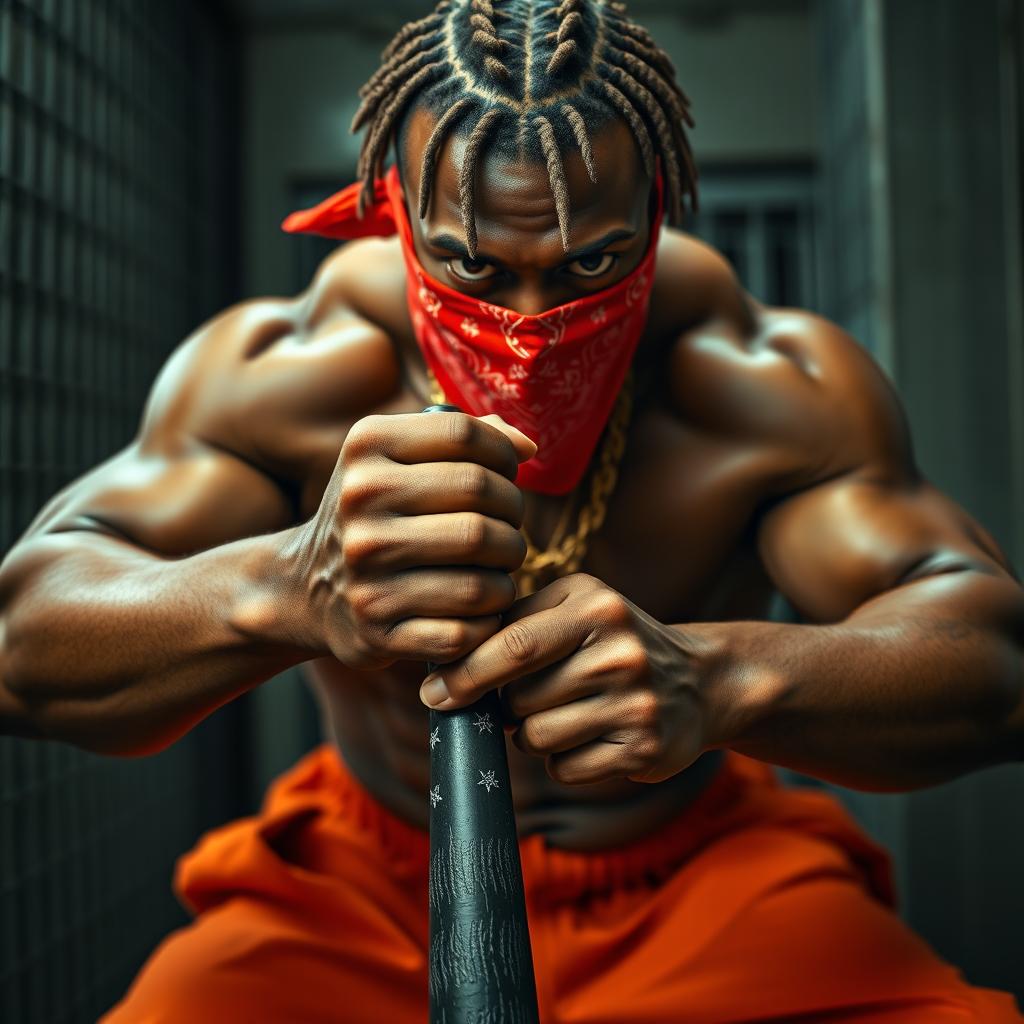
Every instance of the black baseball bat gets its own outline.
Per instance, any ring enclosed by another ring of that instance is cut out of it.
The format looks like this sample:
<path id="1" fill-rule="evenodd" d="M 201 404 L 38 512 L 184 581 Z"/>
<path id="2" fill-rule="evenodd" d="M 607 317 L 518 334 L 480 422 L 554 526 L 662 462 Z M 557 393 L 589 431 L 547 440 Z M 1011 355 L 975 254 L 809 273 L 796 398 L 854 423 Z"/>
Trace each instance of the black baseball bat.
<path id="1" fill-rule="evenodd" d="M 497 693 L 491 692 L 470 707 L 449 712 L 430 710 L 430 726 L 429 995 L 431 1024 L 539 1024 L 536 989 L 506 748 Z M 424 412 L 461 412 L 455 405 L 431 405 Z M 439 667 L 428 663 L 428 672 Z"/>

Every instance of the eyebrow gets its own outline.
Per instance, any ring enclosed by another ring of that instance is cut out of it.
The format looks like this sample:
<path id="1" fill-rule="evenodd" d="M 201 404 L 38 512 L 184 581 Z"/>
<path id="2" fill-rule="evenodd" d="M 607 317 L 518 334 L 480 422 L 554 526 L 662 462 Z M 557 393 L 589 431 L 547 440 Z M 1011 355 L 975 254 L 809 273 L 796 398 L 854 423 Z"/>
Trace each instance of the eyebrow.
<path id="1" fill-rule="evenodd" d="M 596 254 L 615 242 L 636 238 L 637 230 L 628 228 L 618 228 L 610 231 L 599 238 L 583 246 L 564 254 L 562 263 L 570 263 L 590 255 Z M 426 241 L 431 247 L 445 249 L 464 259 L 472 259 L 465 242 L 451 234 L 443 232 L 426 237 Z M 475 261 L 502 266 L 502 261 L 478 251 Z"/>

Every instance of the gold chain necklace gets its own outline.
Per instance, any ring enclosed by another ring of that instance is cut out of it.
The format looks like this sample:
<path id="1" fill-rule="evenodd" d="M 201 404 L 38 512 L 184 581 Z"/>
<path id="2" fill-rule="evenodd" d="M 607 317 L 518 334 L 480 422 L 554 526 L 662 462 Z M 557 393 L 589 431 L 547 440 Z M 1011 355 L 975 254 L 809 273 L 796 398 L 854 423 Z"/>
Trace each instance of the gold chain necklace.
<path id="1" fill-rule="evenodd" d="M 569 494 L 547 547 L 541 550 L 533 544 L 524 528 L 520 529 L 527 546 L 527 554 L 521 567 L 516 573 L 519 597 L 538 590 L 540 577 L 546 574 L 557 577 L 578 571 L 586 552 L 589 538 L 600 529 L 605 519 L 608 501 L 616 486 L 619 467 L 625 448 L 626 436 L 633 405 L 633 372 L 631 368 L 626 377 L 607 425 L 596 466 L 592 465 L 589 501 L 580 510 L 575 531 L 570 536 L 565 536 L 571 512 L 582 482 Z M 430 399 L 433 404 L 445 404 L 447 399 L 437 379 L 428 366 L 427 371 L 430 384 Z"/>

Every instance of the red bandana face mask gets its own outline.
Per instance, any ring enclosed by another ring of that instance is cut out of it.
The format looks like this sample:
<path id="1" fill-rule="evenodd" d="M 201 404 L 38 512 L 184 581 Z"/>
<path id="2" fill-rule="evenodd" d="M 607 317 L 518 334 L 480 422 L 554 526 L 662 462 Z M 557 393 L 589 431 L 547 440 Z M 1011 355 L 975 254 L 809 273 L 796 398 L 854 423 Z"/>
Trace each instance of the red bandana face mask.
<path id="1" fill-rule="evenodd" d="M 407 272 L 407 300 L 415 335 L 426 362 L 451 402 L 475 416 L 496 413 L 537 442 L 537 454 L 519 467 L 516 484 L 528 490 L 555 495 L 570 492 L 582 479 L 623 382 L 646 323 L 662 209 L 661 175 L 656 180 L 657 203 L 648 250 L 638 267 L 613 286 L 537 315 L 525 315 L 458 292 L 429 276 L 417 259 L 397 171 L 394 167 L 376 184 L 375 199 L 360 219 L 355 211 L 360 184 L 350 186 L 309 210 L 293 213 L 283 222 L 283 230 L 346 238 L 399 233 Z"/>

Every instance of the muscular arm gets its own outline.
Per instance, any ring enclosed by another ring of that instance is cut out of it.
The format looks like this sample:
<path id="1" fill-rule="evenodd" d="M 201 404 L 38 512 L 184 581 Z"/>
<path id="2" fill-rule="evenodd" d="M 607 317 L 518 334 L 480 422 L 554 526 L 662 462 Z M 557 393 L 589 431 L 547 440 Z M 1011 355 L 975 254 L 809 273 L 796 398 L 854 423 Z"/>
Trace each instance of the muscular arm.
<path id="1" fill-rule="evenodd" d="M 165 746 L 221 704 L 311 654 L 291 645 L 284 617 L 291 607 L 281 552 L 296 517 L 294 495 L 257 465 L 239 442 L 282 432 L 298 444 L 311 424 L 295 418 L 282 402 L 303 402 L 303 416 L 324 396 L 325 361 L 316 357 L 313 338 L 301 338 L 304 305 L 299 300 L 248 303 L 225 312 L 181 346 L 161 372 L 147 405 L 137 440 L 121 452 L 55 496 L 0 566 L 0 722 L 4 732 L 51 737 L 106 753 L 142 754 Z M 349 384 L 334 377 L 335 402 Z"/>
<path id="2" fill-rule="evenodd" d="M 165 558 L 97 531 L 87 531 L 83 526 L 74 530 L 50 533 L 21 544 L 3 569 L 4 631 L 2 666 L 5 687 L 20 714 L 10 730 L 70 742 L 102 753 L 145 754 L 166 746 L 221 704 L 304 657 L 301 652 L 273 639 L 269 630 L 249 633 L 244 629 L 250 602 L 270 609 L 278 538 L 271 536 L 238 541 L 179 559 Z"/>
<path id="3" fill-rule="evenodd" d="M 401 261 L 393 244 L 358 242 L 329 257 L 306 294 L 294 301 L 260 301 L 228 311 L 183 345 L 160 375 L 136 443 L 54 498 L 0 568 L 0 721 L 5 731 L 53 737 L 106 753 L 144 753 L 165 746 L 214 708 L 291 664 L 323 655 L 360 670 L 410 658 L 443 662 L 459 657 L 493 633 L 515 593 L 509 574 L 523 561 L 521 494 L 513 483 L 517 463 L 532 456 L 537 446 L 498 417 L 366 415 L 395 403 L 400 368 L 389 333 L 400 328 Z"/>
<path id="4" fill-rule="evenodd" d="M 726 654 L 706 693 L 716 727 L 715 743 L 854 788 L 899 791 L 936 783 L 986 765 L 1024 757 L 1024 593 L 994 541 L 968 514 L 921 477 L 914 466 L 905 423 L 892 389 L 865 353 L 839 329 L 813 316 L 765 313 L 760 342 L 766 362 L 779 357 L 774 371 L 786 408 L 761 425 L 778 446 L 777 461 L 789 479 L 788 492 L 767 504 L 759 524 L 760 551 L 770 575 L 809 624 L 725 623 L 705 627 Z"/>

